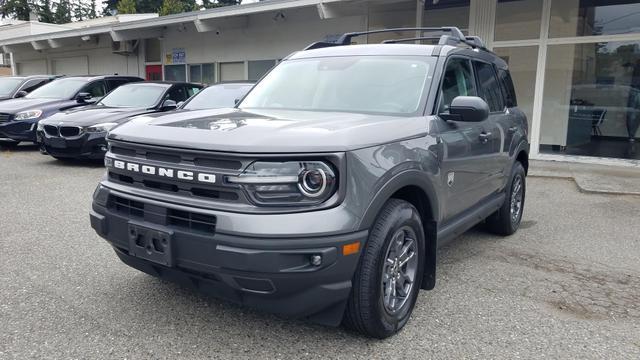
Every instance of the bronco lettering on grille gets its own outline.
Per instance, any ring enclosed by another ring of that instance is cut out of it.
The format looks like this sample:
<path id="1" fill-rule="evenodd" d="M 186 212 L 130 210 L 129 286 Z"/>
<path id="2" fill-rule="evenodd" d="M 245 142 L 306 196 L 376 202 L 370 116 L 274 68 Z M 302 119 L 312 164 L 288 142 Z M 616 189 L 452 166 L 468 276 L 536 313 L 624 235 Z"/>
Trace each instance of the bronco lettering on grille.
<path id="1" fill-rule="evenodd" d="M 213 184 L 216 182 L 216 175 L 214 174 L 204 173 L 178 169 L 161 167 L 130 162 L 121 160 L 117 160 L 107 157 L 105 160 L 105 165 L 109 167 L 132 172 L 158 176 L 160 177 L 173 178 L 204 183 Z"/>

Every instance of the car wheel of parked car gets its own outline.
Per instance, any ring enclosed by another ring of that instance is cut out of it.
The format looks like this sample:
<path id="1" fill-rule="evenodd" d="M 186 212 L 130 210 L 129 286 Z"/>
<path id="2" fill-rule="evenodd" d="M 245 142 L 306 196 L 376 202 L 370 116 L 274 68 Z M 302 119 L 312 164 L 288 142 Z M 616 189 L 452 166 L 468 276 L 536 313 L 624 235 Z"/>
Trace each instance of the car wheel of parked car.
<path id="1" fill-rule="evenodd" d="M 505 236 L 513 234 L 518 230 L 522 217 L 525 200 L 526 186 L 526 176 L 524 168 L 520 162 L 516 162 L 513 167 L 509 183 L 506 189 L 506 196 L 505 201 L 501 208 L 493 214 L 487 220 L 487 225 L 489 230 L 494 233 Z"/>
<path id="2" fill-rule="evenodd" d="M 20 144 L 20 141 L 8 140 L 0 140 L 0 147 L 14 147 Z"/>
<path id="3" fill-rule="evenodd" d="M 368 336 L 379 338 L 386 338 L 396 333 L 403 328 L 409 319 L 419 292 L 424 263 L 424 251 L 425 243 L 423 227 L 419 213 L 414 206 L 404 200 L 392 199 L 385 204 L 372 228 L 366 245 L 362 252 L 359 266 L 353 278 L 352 290 L 343 321 L 346 326 Z"/>

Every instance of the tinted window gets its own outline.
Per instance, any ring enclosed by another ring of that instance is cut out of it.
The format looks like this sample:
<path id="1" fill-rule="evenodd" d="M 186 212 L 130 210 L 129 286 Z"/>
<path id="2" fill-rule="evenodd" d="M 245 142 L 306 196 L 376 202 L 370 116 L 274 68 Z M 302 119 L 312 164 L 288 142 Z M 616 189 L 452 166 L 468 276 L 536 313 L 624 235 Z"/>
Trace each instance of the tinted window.
<path id="1" fill-rule="evenodd" d="M 132 84 L 119 87 L 111 92 L 102 99 L 98 104 L 113 107 L 135 107 L 146 108 L 153 107 L 159 101 L 167 87 L 147 84 L 140 83 L 142 84 Z"/>
<path id="2" fill-rule="evenodd" d="M 26 98 L 40 98 L 63 99 L 69 99 L 76 95 L 83 86 L 87 84 L 87 80 L 79 78 L 69 78 L 65 79 L 61 79 L 53 81 L 38 88 L 26 96 Z"/>
<path id="3" fill-rule="evenodd" d="M 81 92 L 85 92 L 90 94 L 92 98 L 96 98 L 104 96 L 106 93 L 105 85 L 104 81 L 97 81 L 89 84 L 81 90 Z"/>
<path id="4" fill-rule="evenodd" d="M 41 86 L 48 82 L 46 79 L 34 79 L 26 82 L 21 89 L 21 91 L 24 91 L 28 93 L 31 92 Z"/>
<path id="5" fill-rule="evenodd" d="M 344 56 L 287 60 L 276 67 L 258 83 L 242 102 L 241 108 L 283 109 L 317 111 L 335 111 L 407 115 L 416 113 L 421 107 L 426 82 L 429 80 L 435 58 L 428 57 L 394 56 Z"/>
<path id="6" fill-rule="evenodd" d="M 198 93 L 201 89 L 201 87 L 191 86 L 186 86 L 186 89 L 188 97 L 190 97 Z"/>
<path id="7" fill-rule="evenodd" d="M 467 59 L 457 58 L 452 58 L 447 64 L 442 83 L 440 94 L 440 99 L 439 113 L 448 111 L 450 105 L 454 98 L 458 96 L 476 96 L 477 94 L 470 63 Z"/>
<path id="8" fill-rule="evenodd" d="M 197 109 L 205 109 L 229 107 L 234 107 L 236 99 L 241 99 L 251 88 L 253 84 L 221 84 L 217 85 L 211 86 L 202 90 L 185 104 L 183 108 L 192 110 Z"/>
<path id="9" fill-rule="evenodd" d="M 501 88 L 497 80 L 493 65 L 481 62 L 474 62 L 476 70 L 479 86 L 481 90 L 481 96 L 487 103 L 491 112 L 496 112 L 504 110 L 503 96 Z"/>
<path id="10" fill-rule="evenodd" d="M 166 97 L 167 99 L 171 99 L 177 103 L 178 102 L 185 101 L 188 97 L 184 86 L 178 85 L 172 88 L 168 93 Z"/>
<path id="11" fill-rule="evenodd" d="M 135 82 L 136 80 L 135 80 L 127 78 L 123 79 L 108 79 L 107 81 L 110 89 L 112 90 L 124 84 L 126 84 L 131 82 Z"/>
<path id="12" fill-rule="evenodd" d="M 508 71 L 502 69 L 498 69 L 498 76 L 501 84 L 505 105 L 505 106 L 509 107 L 513 107 L 517 106 L 517 102 L 516 95 L 512 79 Z"/>

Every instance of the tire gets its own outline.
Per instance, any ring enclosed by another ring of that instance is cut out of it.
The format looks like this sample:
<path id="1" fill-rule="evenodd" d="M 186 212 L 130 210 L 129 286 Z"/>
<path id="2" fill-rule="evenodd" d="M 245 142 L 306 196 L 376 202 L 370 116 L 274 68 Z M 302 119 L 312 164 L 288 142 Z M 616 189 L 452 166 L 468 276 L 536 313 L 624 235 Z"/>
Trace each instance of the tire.
<path id="1" fill-rule="evenodd" d="M 414 206 L 404 200 L 390 199 L 381 210 L 371 231 L 352 282 L 352 289 L 343 320 L 345 326 L 366 336 L 382 339 L 395 334 L 405 326 L 409 319 L 416 301 L 423 275 L 424 263 L 425 243 L 423 227 L 419 213 Z M 385 296 L 385 293 L 391 294 L 390 288 L 394 290 L 397 297 Z M 395 258 L 394 266 L 388 262 L 388 258 Z M 400 266 L 401 260 L 406 260 L 404 264 Z M 395 256 L 404 251 L 405 255 Z M 397 281 L 403 281 L 400 286 Z M 410 274 L 414 273 L 412 280 Z"/>
<path id="2" fill-rule="evenodd" d="M 489 231 L 498 235 L 507 236 L 516 232 L 520 225 L 524 209 L 526 190 L 526 176 L 524 168 L 520 162 L 515 162 L 513 167 L 508 185 L 506 189 L 507 195 L 504 203 L 500 209 L 487 218 L 486 224 Z M 512 206 L 514 211 L 516 214 L 512 214 Z M 515 206 L 519 203 L 519 206 Z"/>

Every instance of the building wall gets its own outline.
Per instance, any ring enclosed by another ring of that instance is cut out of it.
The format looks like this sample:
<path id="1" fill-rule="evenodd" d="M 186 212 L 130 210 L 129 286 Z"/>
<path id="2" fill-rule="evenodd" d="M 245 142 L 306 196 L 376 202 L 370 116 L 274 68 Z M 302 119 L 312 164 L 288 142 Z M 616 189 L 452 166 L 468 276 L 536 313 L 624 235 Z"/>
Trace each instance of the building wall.
<path id="1" fill-rule="evenodd" d="M 60 48 L 37 51 L 34 50 L 14 53 L 14 61 L 16 65 L 16 74 L 25 75 L 37 73 L 58 73 L 63 72 L 67 75 L 78 75 L 87 73 L 97 75 L 102 74 L 142 75 L 138 55 L 126 56 L 112 53 L 112 42 L 110 36 L 102 35 L 95 41 L 69 43 Z M 69 63 L 65 67 L 60 61 Z M 58 65 L 56 70 L 56 61 Z"/>

